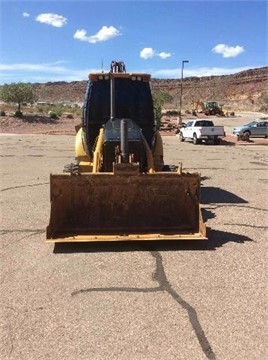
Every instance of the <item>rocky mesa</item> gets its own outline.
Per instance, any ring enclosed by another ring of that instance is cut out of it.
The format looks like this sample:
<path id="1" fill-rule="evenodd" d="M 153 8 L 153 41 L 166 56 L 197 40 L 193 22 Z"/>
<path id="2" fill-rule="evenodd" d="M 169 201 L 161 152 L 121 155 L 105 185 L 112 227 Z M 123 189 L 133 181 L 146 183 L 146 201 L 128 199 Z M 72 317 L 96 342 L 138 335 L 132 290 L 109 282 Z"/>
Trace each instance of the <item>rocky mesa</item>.
<path id="1" fill-rule="evenodd" d="M 196 77 L 185 77 L 183 80 L 183 86 L 182 107 L 183 111 L 192 110 L 193 103 L 196 101 L 204 101 L 211 100 L 216 101 L 223 106 L 223 108 L 229 111 L 260 111 L 263 107 L 267 107 L 268 95 L 268 67 L 263 67 L 244 71 L 231 75 Z M 83 102 L 85 89 L 87 80 L 84 81 L 36 83 L 35 85 L 39 100 L 45 102 L 72 104 L 77 104 L 81 105 Z M 173 98 L 172 102 L 163 106 L 167 109 L 178 109 L 181 87 L 181 79 L 157 79 L 153 78 L 151 82 L 152 91 L 160 90 L 168 92 Z"/>

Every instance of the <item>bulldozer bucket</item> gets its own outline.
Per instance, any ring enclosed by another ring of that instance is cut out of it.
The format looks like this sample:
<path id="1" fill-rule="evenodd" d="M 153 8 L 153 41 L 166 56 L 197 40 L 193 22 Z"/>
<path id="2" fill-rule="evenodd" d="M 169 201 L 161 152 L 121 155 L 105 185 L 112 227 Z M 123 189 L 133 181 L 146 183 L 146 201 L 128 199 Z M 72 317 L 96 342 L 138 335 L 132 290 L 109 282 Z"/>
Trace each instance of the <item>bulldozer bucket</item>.
<path id="1" fill-rule="evenodd" d="M 87 242 L 110 241 L 159 240 L 206 240 L 206 228 L 203 222 L 199 202 L 200 175 L 196 174 L 169 172 L 161 172 L 149 174 L 135 173 L 127 176 L 120 172 L 116 173 L 90 173 L 78 175 L 63 174 L 57 175 L 51 175 L 50 183 L 51 187 L 51 211 L 50 222 L 47 228 L 47 242 Z"/>

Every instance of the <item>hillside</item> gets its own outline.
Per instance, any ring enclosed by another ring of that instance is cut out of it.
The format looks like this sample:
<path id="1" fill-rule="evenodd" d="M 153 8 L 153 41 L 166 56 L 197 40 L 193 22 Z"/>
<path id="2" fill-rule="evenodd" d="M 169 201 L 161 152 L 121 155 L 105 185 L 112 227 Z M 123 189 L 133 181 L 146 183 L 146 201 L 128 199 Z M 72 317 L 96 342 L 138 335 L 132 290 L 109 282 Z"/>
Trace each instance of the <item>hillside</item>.
<path id="1" fill-rule="evenodd" d="M 267 105 L 268 93 L 268 67 L 263 67 L 244 71 L 231 75 L 200 77 L 188 77 L 183 80 L 183 96 L 182 107 L 183 111 L 192 109 L 192 102 L 198 100 L 214 100 L 222 104 L 224 109 L 232 111 L 256 111 L 260 110 L 262 106 Z M 39 99 L 42 102 L 64 103 L 68 104 L 73 103 L 78 104 L 82 104 L 86 85 L 86 81 L 77 81 L 73 82 L 52 82 L 41 84 L 37 83 L 35 84 Z M 170 104 L 165 104 L 164 108 L 174 109 L 178 108 L 180 93 L 180 79 L 152 79 L 152 91 L 161 90 L 169 92 L 173 97 L 173 102 Z"/>

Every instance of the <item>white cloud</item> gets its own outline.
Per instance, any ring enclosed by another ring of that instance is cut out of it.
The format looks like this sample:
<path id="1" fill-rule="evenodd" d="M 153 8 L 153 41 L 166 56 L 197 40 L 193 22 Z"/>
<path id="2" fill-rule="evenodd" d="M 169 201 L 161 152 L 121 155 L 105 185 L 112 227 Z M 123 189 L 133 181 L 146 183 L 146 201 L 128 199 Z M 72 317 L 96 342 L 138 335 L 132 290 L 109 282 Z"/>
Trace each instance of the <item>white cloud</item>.
<path id="1" fill-rule="evenodd" d="M 56 27 L 60 28 L 61 27 L 67 24 L 67 18 L 66 18 L 61 15 L 50 13 L 41 13 L 43 14 L 39 14 L 36 18 L 36 21 Z"/>
<path id="2" fill-rule="evenodd" d="M 191 69 L 184 69 L 184 77 L 198 77 L 213 76 L 228 75 L 238 73 L 242 71 L 243 71 L 254 68 L 256 66 L 248 66 L 246 67 L 230 68 L 208 67 L 203 67 Z M 157 78 L 165 78 L 176 79 L 176 78 L 180 79 L 181 73 L 181 68 L 176 68 L 174 69 L 163 69 L 152 72 L 152 77 Z"/>
<path id="3" fill-rule="evenodd" d="M 171 54 L 170 53 L 162 52 L 159 53 L 157 52 L 152 48 L 144 48 L 140 53 L 140 57 L 146 60 L 155 56 L 157 56 L 161 58 L 161 59 L 165 59 L 171 56 Z"/>
<path id="4" fill-rule="evenodd" d="M 22 16 L 25 17 L 30 17 L 30 14 L 26 12 L 23 12 Z"/>
<path id="5" fill-rule="evenodd" d="M 7 83 L 23 81 L 24 82 L 33 82 L 64 81 L 79 81 L 88 79 L 88 74 L 92 72 L 100 72 L 102 69 L 73 69 L 66 66 L 66 62 L 62 61 L 58 61 L 53 63 L 45 63 L 41 64 L 27 63 L 5 64 L 0 64 L 1 79 L 0 83 Z"/>
<path id="6" fill-rule="evenodd" d="M 243 46 L 238 46 L 240 45 L 234 46 L 229 46 L 225 44 L 218 44 L 211 50 L 215 53 L 222 54 L 224 58 L 226 58 L 235 57 L 244 52 L 244 50 Z"/>
<path id="7" fill-rule="evenodd" d="M 77 30 L 74 35 L 74 37 L 73 35 L 74 39 L 77 39 L 83 41 L 88 41 L 88 38 L 86 34 L 87 34 L 86 31 L 87 30 L 82 29 L 81 30 Z"/>
<path id="8" fill-rule="evenodd" d="M 145 49 L 141 50 L 140 55 L 141 58 L 146 59 L 152 58 L 155 54 L 155 51 L 151 48 L 143 48 Z"/>
<path id="9" fill-rule="evenodd" d="M 165 59 L 171 57 L 171 54 L 169 53 L 163 52 L 159 52 L 161 53 L 157 54 L 160 58 Z"/>
<path id="10" fill-rule="evenodd" d="M 87 35 L 87 34 L 86 30 L 82 29 L 77 30 L 74 35 L 74 39 L 75 39 L 91 43 L 94 43 L 106 41 L 111 39 L 117 36 L 121 35 L 119 31 L 119 30 L 112 26 L 104 26 L 94 35 Z"/>
<path id="11" fill-rule="evenodd" d="M 31 71 L 40 71 L 58 73 L 66 71 L 64 70 L 66 69 L 62 66 L 58 66 L 63 62 L 56 62 L 56 63 L 36 64 L 27 63 L 7 64 L 0 64 L 0 71 L 26 71 L 24 72 Z"/>

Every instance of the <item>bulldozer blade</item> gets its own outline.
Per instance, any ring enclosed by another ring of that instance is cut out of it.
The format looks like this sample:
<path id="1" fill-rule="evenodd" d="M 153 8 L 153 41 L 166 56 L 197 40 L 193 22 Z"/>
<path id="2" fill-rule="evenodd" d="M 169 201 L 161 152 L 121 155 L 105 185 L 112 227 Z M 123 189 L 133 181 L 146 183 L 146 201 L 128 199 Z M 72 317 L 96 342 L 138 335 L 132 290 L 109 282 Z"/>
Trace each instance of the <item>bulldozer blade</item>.
<path id="1" fill-rule="evenodd" d="M 140 173 L 131 175 L 108 173 L 96 173 L 76 175 L 65 174 L 51 175 L 50 181 L 51 205 L 50 221 L 47 230 L 47 242 L 87 242 L 110 241 L 157 240 L 206 240 L 206 228 L 201 215 L 199 200 L 200 176 L 195 174 L 168 172 L 159 172 L 151 174 L 144 174 Z"/>

